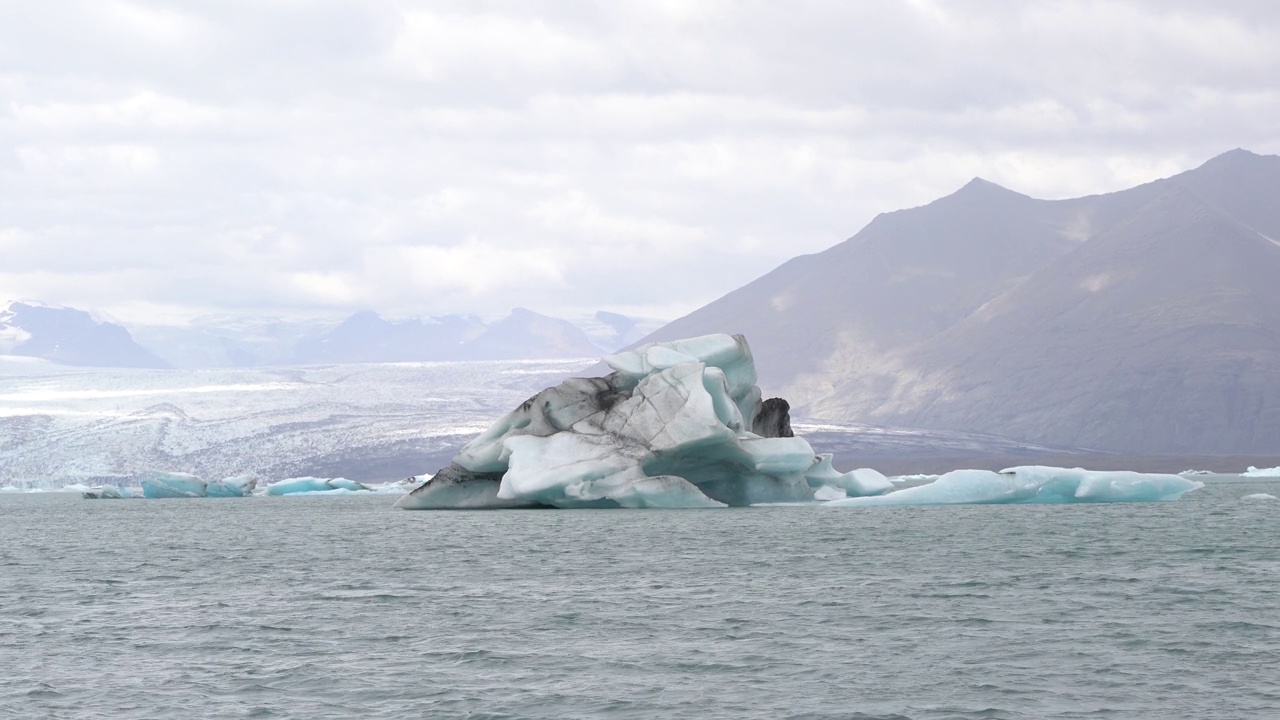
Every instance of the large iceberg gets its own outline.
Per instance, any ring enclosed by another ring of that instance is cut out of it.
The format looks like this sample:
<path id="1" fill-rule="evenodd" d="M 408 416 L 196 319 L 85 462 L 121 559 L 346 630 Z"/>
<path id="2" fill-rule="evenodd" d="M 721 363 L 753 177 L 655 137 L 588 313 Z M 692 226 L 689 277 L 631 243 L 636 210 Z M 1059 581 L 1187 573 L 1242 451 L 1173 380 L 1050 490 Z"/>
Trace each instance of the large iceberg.
<path id="1" fill-rule="evenodd" d="M 449 509 L 553 506 L 557 507 L 700 508 L 814 500 L 818 489 L 827 497 L 874 494 L 892 489 L 891 483 L 874 471 L 837 472 L 829 455 L 817 456 L 807 441 L 792 434 L 785 399 L 762 400 L 750 350 L 744 337 L 721 334 L 648 345 L 604 358 L 614 372 L 601 378 L 574 378 L 538 393 L 463 447 L 449 466 L 398 501 L 405 509 Z"/>
<path id="2" fill-rule="evenodd" d="M 1187 492 L 1204 487 L 1204 483 L 1177 475 L 1151 474 L 1123 471 L 1107 472 L 1039 466 L 1020 466 L 997 472 L 978 470 L 958 470 L 947 473 L 930 483 L 899 490 L 874 497 L 850 498 L 828 502 L 828 506 L 972 504 L 1138 502 L 1175 500 Z"/>

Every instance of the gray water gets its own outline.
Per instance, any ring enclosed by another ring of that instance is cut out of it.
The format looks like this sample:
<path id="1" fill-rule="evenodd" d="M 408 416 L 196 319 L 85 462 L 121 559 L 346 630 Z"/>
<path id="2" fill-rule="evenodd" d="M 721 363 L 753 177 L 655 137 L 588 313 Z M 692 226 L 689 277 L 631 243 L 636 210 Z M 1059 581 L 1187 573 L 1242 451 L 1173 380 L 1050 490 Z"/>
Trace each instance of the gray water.
<path id="1" fill-rule="evenodd" d="M 68 495 L 0 495 L 0 718 L 402 718 L 1280 718 L 1280 501 L 1246 501 L 1243 495 L 1280 489 L 1266 482 L 1214 484 L 1170 504 L 835 509 L 798 507 L 703 511 L 526 511 L 429 513 L 397 511 L 386 497 L 317 497 L 90 502 Z"/>

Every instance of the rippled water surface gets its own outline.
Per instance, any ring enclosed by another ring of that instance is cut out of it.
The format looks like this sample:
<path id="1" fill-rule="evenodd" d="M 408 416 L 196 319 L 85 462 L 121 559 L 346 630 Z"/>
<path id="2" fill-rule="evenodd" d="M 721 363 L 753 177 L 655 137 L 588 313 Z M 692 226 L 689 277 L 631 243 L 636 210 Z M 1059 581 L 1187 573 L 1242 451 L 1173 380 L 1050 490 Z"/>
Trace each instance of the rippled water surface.
<path id="1" fill-rule="evenodd" d="M 416 513 L 393 510 L 387 497 L 203 499 L 163 501 L 87 501 L 68 495 L 0 496 L 0 717 L 43 718 L 329 717 L 612 718 L 1280 718 L 1280 501 L 1241 499 L 1277 484 L 1215 483 L 1172 504 L 835 509 L 792 507 L 707 511 L 535 511 Z"/>

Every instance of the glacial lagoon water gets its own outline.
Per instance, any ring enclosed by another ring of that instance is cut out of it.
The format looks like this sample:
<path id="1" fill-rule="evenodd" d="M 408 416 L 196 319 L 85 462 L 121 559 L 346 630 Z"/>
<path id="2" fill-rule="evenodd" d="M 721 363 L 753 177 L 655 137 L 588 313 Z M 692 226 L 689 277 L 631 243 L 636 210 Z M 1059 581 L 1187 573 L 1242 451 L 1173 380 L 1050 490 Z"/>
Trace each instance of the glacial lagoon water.
<path id="1" fill-rule="evenodd" d="M 776 507 L 699 511 L 572 511 L 402 512 L 386 496 L 90 501 L 71 495 L 0 495 L 0 717 L 27 718 L 842 718 L 1280 718 L 1280 502 L 1246 496 L 1277 493 L 1276 482 L 1209 479 L 1208 486 L 1171 503 L 867 508 Z"/>

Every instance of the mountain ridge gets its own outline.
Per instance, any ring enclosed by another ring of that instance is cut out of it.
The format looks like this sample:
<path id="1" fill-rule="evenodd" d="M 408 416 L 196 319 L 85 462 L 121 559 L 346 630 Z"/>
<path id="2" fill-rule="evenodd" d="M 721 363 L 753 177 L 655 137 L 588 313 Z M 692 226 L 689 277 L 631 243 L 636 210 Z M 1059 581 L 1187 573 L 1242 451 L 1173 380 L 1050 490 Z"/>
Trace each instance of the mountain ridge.
<path id="1" fill-rule="evenodd" d="M 796 258 L 650 335 L 642 343 L 713 332 L 742 332 L 751 340 L 765 393 L 787 396 L 800 416 L 941 430 L 989 433 L 1029 441 L 1121 451 L 1273 451 L 1280 446 L 1280 419 L 1257 403 L 1280 398 L 1280 368 L 1271 339 L 1280 323 L 1280 295 L 1270 290 L 1280 272 L 1280 248 L 1265 231 L 1280 226 L 1280 158 L 1233 150 L 1186 172 L 1113 193 L 1060 200 L 1038 200 L 976 178 L 955 192 L 923 206 L 879 215 L 853 237 L 820 253 Z M 1059 364 L 1052 354 L 1067 352 L 1072 332 L 1089 343 L 1072 363 Z M 1116 408 L 1130 387 L 1135 409 Z M 1020 313 L 1015 322 L 998 318 L 1012 307 Z"/>

